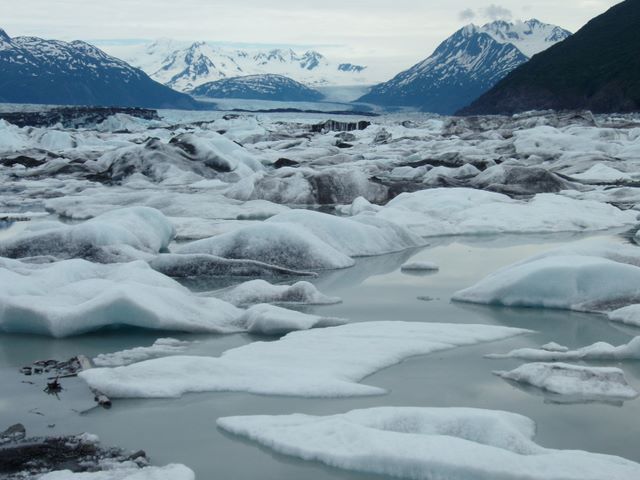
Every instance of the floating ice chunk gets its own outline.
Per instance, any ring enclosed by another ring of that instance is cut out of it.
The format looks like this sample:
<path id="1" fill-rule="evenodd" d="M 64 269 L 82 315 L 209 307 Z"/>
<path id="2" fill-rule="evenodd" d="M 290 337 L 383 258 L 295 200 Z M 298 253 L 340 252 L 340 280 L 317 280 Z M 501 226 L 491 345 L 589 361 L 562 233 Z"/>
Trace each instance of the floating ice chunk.
<path id="1" fill-rule="evenodd" d="M 610 243 L 604 244 L 584 242 L 551 251 L 504 268 L 488 276 L 474 286 L 456 293 L 453 297 L 454 301 L 522 307 L 539 307 L 568 309 L 582 311 L 597 311 L 610 310 L 611 306 L 635 303 L 638 296 L 637 286 L 640 280 L 640 248 Z"/>
<path id="2" fill-rule="evenodd" d="M 415 272 L 427 272 L 431 271 L 431 272 L 439 270 L 439 266 L 434 263 L 425 261 L 419 262 L 409 262 L 402 265 L 401 268 L 402 271 Z"/>
<path id="3" fill-rule="evenodd" d="M 542 346 L 541 349 L 550 352 L 566 352 L 570 350 L 568 347 L 559 344 L 554 342 L 550 342 Z"/>
<path id="4" fill-rule="evenodd" d="M 494 354 L 486 355 L 486 358 L 498 359 L 505 358 L 515 358 L 533 361 L 556 361 L 561 360 L 565 361 L 588 360 L 640 360 L 640 336 L 633 339 L 628 343 L 617 347 L 605 342 L 600 342 L 575 350 L 570 350 L 565 347 L 554 347 L 551 351 L 548 345 L 540 349 L 526 348 L 514 350 L 506 354 Z"/>
<path id="5" fill-rule="evenodd" d="M 37 224 L 12 238 L 0 241 L 0 256 L 12 258 L 20 258 L 50 255 L 60 259 L 83 258 L 104 263 L 129 260 L 137 258 L 145 258 L 166 248 L 175 234 L 173 227 L 167 218 L 157 210 L 145 207 L 130 207 L 109 212 L 82 223 L 74 225 L 68 225 L 57 222 L 47 222 L 42 225 Z"/>
<path id="6" fill-rule="evenodd" d="M 148 347 L 138 347 L 127 350 L 106 354 L 101 354 L 93 359 L 93 363 L 99 367 L 109 367 L 122 366 L 154 358 L 180 354 L 185 352 L 191 342 L 182 341 L 172 338 L 160 338 L 154 342 L 154 344 Z"/>
<path id="7" fill-rule="evenodd" d="M 343 218 L 318 212 L 305 210 L 290 210 L 267 219 L 267 223 L 287 223 L 304 227 L 320 239 L 337 250 L 351 257 L 372 256 L 396 252 L 419 246 L 423 246 L 425 242 L 419 237 L 408 230 L 391 222 L 368 215 L 364 215 L 348 218 Z"/>
<path id="8" fill-rule="evenodd" d="M 572 178 L 588 183 L 597 183 L 601 184 L 612 183 L 617 183 L 631 181 L 632 179 L 631 175 L 620 171 L 616 169 L 601 163 L 594 165 L 585 172 L 578 174 L 573 174 Z"/>
<path id="9" fill-rule="evenodd" d="M 129 326 L 160 330 L 225 333 L 240 331 L 232 322 L 243 312 L 232 305 L 215 298 L 197 296 L 173 280 L 153 270 L 145 263 L 140 261 L 123 264 L 96 264 L 78 259 L 43 265 L 26 264 L 15 260 L 0 259 L 0 284 L 4 285 L 0 293 L 0 331 L 14 333 L 29 333 L 62 337 L 81 334 L 107 327 Z"/>
<path id="10" fill-rule="evenodd" d="M 206 254 L 161 254 L 149 262 L 152 268 L 166 275 L 177 278 L 196 277 L 265 277 L 288 276 L 316 276 L 317 273 L 294 270 L 257 261 L 229 259 Z"/>
<path id="11" fill-rule="evenodd" d="M 340 303 L 342 299 L 335 297 L 329 297 L 324 295 L 311 283 L 302 281 L 291 285 L 273 285 L 263 280 L 258 279 L 246 282 L 239 285 L 218 295 L 219 298 L 240 307 L 262 303 L 324 305 Z"/>
<path id="12" fill-rule="evenodd" d="M 637 398 L 639 394 L 628 384 L 623 372 L 620 368 L 604 367 L 593 367 L 572 365 L 563 363 L 529 363 L 509 372 L 499 371 L 493 373 L 505 379 L 530 385 L 552 393 L 584 399 L 584 400 L 631 399 Z"/>
<path id="13" fill-rule="evenodd" d="M 139 468 L 134 465 L 129 466 L 125 465 L 102 471 L 94 472 L 73 472 L 69 470 L 56 471 L 39 476 L 39 480 L 195 480 L 195 473 L 186 466 L 178 464 L 171 464 L 164 467 L 150 467 Z"/>
<path id="14" fill-rule="evenodd" d="M 0 151 L 12 152 L 26 148 L 28 144 L 28 139 L 27 137 L 20 128 L 0 118 Z"/>
<path id="15" fill-rule="evenodd" d="M 640 465 L 618 457 L 573 450 L 559 450 L 543 448 L 534 442 L 535 424 L 528 418 L 517 414 L 498 411 L 457 408 L 414 408 L 385 407 L 351 411 L 342 415 L 322 416 L 301 415 L 226 417 L 216 421 L 219 427 L 231 433 L 245 437 L 283 454 L 348 470 L 418 480 L 440 479 L 535 480 L 630 480 L 640 477 Z"/>
<path id="16" fill-rule="evenodd" d="M 502 339 L 528 332 L 524 330 L 497 326 L 421 323 L 391 321 L 359 323 L 292 333 L 275 342 L 256 342 L 227 351 L 219 358 L 191 357 L 187 356 L 156 359 L 113 369 L 92 369 L 81 373 L 81 377 L 90 385 L 112 397 L 177 397 L 189 392 L 222 391 L 238 391 L 262 394 L 322 397 L 339 397 L 383 394 L 384 389 L 357 383 L 372 373 L 395 364 L 411 356 L 424 355 L 461 346 Z"/>
<path id="17" fill-rule="evenodd" d="M 347 322 L 343 319 L 306 314 L 266 304 L 257 304 L 246 310 L 235 322 L 239 328 L 250 333 L 266 335 L 282 335 L 294 331 L 337 326 Z"/>
<path id="18" fill-rule="evenodd" d="M 205 254 L 234 259 L 248 259 L 292 269 L 338 269 L 353 266 L 355 262 L 350 257 L 334 248 L 303 227 L 286 223 L 272 223 L 266 222 L 259 225 L 250 226 L 231 232 L 214 237 L 187 244 L 177 249 L 177 253 L 184 254 Z"/>
<path id="19" fill-rule="evenodd" d="M 636 327 L 640 327 L 640 304 L 634 304 L 614 311 L 609 313 L 608 316 L 609 320 L 622 323 Z"/>
<path id="20" fill-rule="evenodd" d="M 515 200 L 503 194 L 461 188 L 440 188 L 408 193 L 404 193 L 392 200 L 375 215 L 404 226 L 424 237 L 446 235 L 549 232 L 599 230 L 636 224 L 638 212 L 623 211 L 613 206 L 595 201 L 577 200 L 554 194 L 540 194 L 528 201 Z"/>

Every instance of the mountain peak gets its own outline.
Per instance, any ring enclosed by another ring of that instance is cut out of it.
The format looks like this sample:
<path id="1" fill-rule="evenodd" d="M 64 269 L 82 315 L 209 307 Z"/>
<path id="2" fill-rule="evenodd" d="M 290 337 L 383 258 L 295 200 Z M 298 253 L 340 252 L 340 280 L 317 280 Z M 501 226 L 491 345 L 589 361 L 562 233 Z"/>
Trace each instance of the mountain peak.
<path id="1" fill-rule="evenodd" d="M 0 42 L 7 42 L 7 43 L 11 42 L 11 38 L 6 32 L 4 29 L 0 28 Z"/>

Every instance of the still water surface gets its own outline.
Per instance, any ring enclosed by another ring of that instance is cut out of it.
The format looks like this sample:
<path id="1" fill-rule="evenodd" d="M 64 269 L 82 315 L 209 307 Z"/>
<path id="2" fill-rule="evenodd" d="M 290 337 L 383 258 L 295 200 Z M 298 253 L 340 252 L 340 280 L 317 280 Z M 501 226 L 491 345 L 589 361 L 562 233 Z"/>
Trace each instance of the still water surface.
<path id="1" fill-rule="evenodd" d="M 479 323 L 536 329 L 533 334 L 411 359 L 373 375 L 364 382 L 389 390 L 384 396 L 333 400 L 262 396 L 239 393 L 190 394 L 176 400 L 117 400 L 110 411 L 94 408 L 91 396 L 80 380 L 68 380 L 59 398 L 43 393 L 43 379 L 20 376 L 18 368 L 39 359 L 65 359 L 81 353 L 90 356 L 153 343 L 162 334 L 139 331 L 106 332 L 58 341 L 42 337 L 0 335 L 0 428 L 21 421 L 32 435 L 77 433 L 87 431 L 99 435 L 105 445 L 118 445 L 132 450 L 145 449 L 155 464 L 184 463 L 196 471 L 198 479 L 220 479 L 307 480 L 385 478 L 347 472 L 282 456 L 217 430 L 215 420 L 228 415 L 302 413 L 324 415 L 377 406 L 459 406 L 506 410 L 530 416 L 538 425 L 537 441 L 545 447 L 586 450 L 619 455 L 640 462 L 640 400 L 619 405 L 601 404 L 559 405 L 534 392 L 519 389 L 490 374 L 494 370 L 512 369 L 523 363 L 518 360 L 486 360 L 482 355 L 555 341 L 570 347 L 579 347 L 603 340 L 615 344 L 626 343 L 640 331 L 614 324 L 598 315 L 534 309 L 510 309 L 450 303 L 450 296 L 499 268 L 581 237 L 569 235 L 539 236 L 477 237 L 433 240 L 432 245 L 422 250 L 360 260 L 353 269 L 325 273 L 314 281 L 325 295 L 340 296 L 344 302 L 334 306 L 306 308 L 310 312 L 346 318 L 354 322 L 389 320 L 424 322 Z M 197 340 L 188 354 L 217 356 L 229 348 L 264 339 L 248 335 L 208 336 L 170 334 L 180 339 Z M 408 275 L 400 272 L 399 266 L 409 259 L 436 262 L 442 270 L 431 275 Z M 640 390 L 640 361 L 621 364 L 631 385 Z M 220 284 L 196 285 L 202 291 Z"/>

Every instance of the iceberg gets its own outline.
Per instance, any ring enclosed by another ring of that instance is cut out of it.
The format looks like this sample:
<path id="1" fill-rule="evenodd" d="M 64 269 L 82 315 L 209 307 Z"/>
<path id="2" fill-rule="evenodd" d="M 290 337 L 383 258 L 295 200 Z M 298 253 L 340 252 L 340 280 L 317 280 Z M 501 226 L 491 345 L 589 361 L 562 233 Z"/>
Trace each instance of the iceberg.
<path id="1" fill-rule="evenodd" d="M 341 397 L 385 394 L 385 389 L 358 383 L 365 377 L 382 369 L 396 364 L 407 358 L 479 343 L 499 340 L 529 332 L 525 330 L 496 326 L 401 322 L 401 321 L 359 323 L 291 333 L 274 342 L 256 342 L 226 351 L 218 358 L 179 356 L 149 360 L 124 367 L 93 369 L 82 372 L 80 376 L 91 386 L 114 398 L 174 398 L 190 392 L 238 391 L 258 394 L 313 397 Z"/>
<path id="2" fill-rule="evenodd" d="M 174 228 L 168 219 L 159 211 L 148 207 L 131 207 L 108 212 L 80 224 L 72 225 L 49 221 L 33 223 L 23 232 L 13 237 L 0 241 L 0 256 L 11 258 L 22 258 L 42 256 L 51 256 L 61 259 L 81 258 L 102 263 L 109 263 L 149 258 L 168 247 L 175 234 Z"/>
<path id="3" fill-rule="evenodd" d="M 628 360 L 640 360 L 640 336 L 632 339 L 629 343 L 618 346 L 614 346 L 605 342 L 598 342 L 589 346 L 574 350 L 569 350 L 568 348 L 554 345 L 550 347 L 549 345 L 543 347 L 539 349 L 529 348 L 517 349 L 505 354 L 494 354 L 486 355 L 485 358 L 495 359 L 516 358 L 531 361 L 568 361 L 591 360 L 613 360 L 617 361 Z"/>
<path id="4" fill-rule="evenodd" d="M 257 280 L 247 281 L 230 289 L 222 292 L 216 295 L 223 300 L 239 307 L 264 303 L 312 305 L 328 305 L 342 302 L 340 298 L 324 296 L 313 284 L 305 281 L 301 281 L 291 285 L 273 285 L 263 280 Z"/>
<path id="5" fill-rule="evenodd" d="M 178 464 L 171 464 L 164 467 L 157 467 L 151 466 L 139 468 L 134 465 L 128 466 L 126 464 L 114 468 L 96 472 L 73 472 L 69 470 L 64 470 L 47 473 L 37 478 L 40 480 L 195 480 L 195 473 L 186 466 Z"/>
<path id="6" fill-rule="evenodd" d="M 231 259 L 252 260 L 291 269 L 310 269 L 314 270 L 347 268 L 355 264 L 353 259 L 324 242 L 305 228 L 287 223 L 274 223 L 264 222 L 258 225 L 250 226 L 214 237 L 193 242 L 177 248 L 175 253 L 184 254 L 204 254 L 222 257 Z"/>
<path id="7" fill-rule="evenodd" d="M 154 358 L 180 354 L 185 352 L 192 342 L 181 341 L 173 338 L 160 338 L 148 347 L 137 347 L 130 349 L 117 352 L 99 355 L 93 359 L 94 366 L 103 367 L 109 367 L 122 366 Z"/>
<path id="8" fill-rule="evenodd" d="M 244 416 L 219 418 L 216 425 L 227 432 L 247 438 L 279 453 L 309 461 L 318 461 L 330 466 L 353 471 L 417 480 L 447 479 L 503 480 L 632 480 L 640 477 L 640 464 L 618 457 L 574 450 L 562 450 L 545 448 L 534 442 L 535 424 L 531 419 L 517 414 L 499 411 L 462 408 L 419 408 L 383 407 L 352 411 L 344 414 L 325 416 L 316 416 L 299 414 L 278 416 Z"/>
<path id="9" fill-rule="evenodd" d="M 403 226 L 424 237 L 451 235 L 512 233 L 527 233 L 596 231 L 637 224 L 638 212 L 624 211 L 605 203 L 587 200 L 575 200 L 565 196 L 547 193 L 537 195 L 530 200 L 515 200 L 502 194 L 463 188 L 437 188 L 410 193 L 404 193 L 393 199 L 375 215 L 378 217 Z"/>
<path id="10" fill-rule="evenodd" d="M 526 364 L 509 372 L 497 370 L 494 374 L 504 379 L 532 386 L 553 394 L 568 396 L 586 401 L 628 400 L 637 398 L 639 394 L 628 383 L 622 370 L 614 367 L 594 367 L 573 365 L 564 363 L 547 363 L 542 362 Z"/>
<path id="11" fill-rule="evenodd" d="M 581 311 L 606 311 L 621 306 L 637 303 L 639 292 L 637 286 L 640 282 L 640 249 L 629 245 L 621 245 L 613 243 L 582 242 L 541 254 L 499 270 L 471 287 L 456 293 L 453 297 L 453 301 L 520 307 L 536 307 L 566 309 Z"/>
<path id="12" fill-rule="evenodd" d="M 27 333 L 63 337 L 82 334 L 108 327 L 112 328 L 125 326 L 174 331 L 227 333 L 241 331 L 232 323 L 243 312 L 234 306 L 215 298 L 197 296 L 173 280 L 153 270 L 143 260 L 122 264 L 96 264 L 80 259 L 69 260 L 48 264 L 27 264 L 14 260 L 0 259 L 0 282 L 3 286 L 0 296 L 0 332 L 15 333 Z"/>

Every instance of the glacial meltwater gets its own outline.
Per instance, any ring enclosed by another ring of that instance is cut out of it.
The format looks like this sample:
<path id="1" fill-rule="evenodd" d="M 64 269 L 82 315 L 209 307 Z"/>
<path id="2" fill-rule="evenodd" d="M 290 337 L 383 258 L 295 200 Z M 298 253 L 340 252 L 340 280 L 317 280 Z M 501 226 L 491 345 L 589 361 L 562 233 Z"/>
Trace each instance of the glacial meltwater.
<path id="1" fill-rule="evenodd" d="M 312 280 L 325 295 L 342 297 L 343 302 L 332 306 L 304 307 L 304 311 L 361 322 L 380 320 L 498 325 L 536 330 L 534 333 L 409 359 L 366 378 L 363 383 L 387 389 L 386 395 L 335 399 L 255 395 L 240 393 L 213 393 L 187 394 L 177 399 L 114 400 L 111 410 L 96 407 L 87 385 L 78 378 L 62 379 L 63 390 L 56 395 L 45 394 L 46 376 L 20 374 L 20 368 L 37 360 L 64 360 L 81 353 L 92 358 L 99 354 L 150 345 L 158 338 L 169 337 L 193 341 L 184 354 L 219 357 L 226 350 L 252 342 L 275 340 L 246 334 L 224 335 L 199 335 L 126 329 L 107 331 L 63 339 L 23 335 L 0 335 L 0 426 L 23 422 L 30 435 L 52 435 L 90 432 L 98 435 L 103 443 L 133 450 L 144 449 L 154 464 L 182 463 L 191 467 L 200 479 L 266 480 L 367 479 L 384 477 L 354 473 L 280 455 L 216 428 L 216 419 L 227 416 L 304 413 L 322 416 L 377 406 L 470 407 L 516 412 L 529 417 L 537 423 L 536 443 L 549 448 L 576 449 L 622 456 L 640 462 L 637 440 L 640 436 L 640 402 L 564 403 L 540 390 L 519 388 L 492 374 L 496 370 L 511 370 L 526 362 L 516 359 L 488 360 L 483 355 L 554 342 L 575 349 L 601 340 L 616 345 L 628 343 L 640 330 L 609 322 L 605 316 L 548 309 L 516 309 L 454 303 L 450 300 L 453 293 L 470 286 L 501 267 L 585 237 L 571 234 L 513 236 L 432 238 L 426 248 L 390 255 L 358 259 L 356 267 L 324 273 Z M 640 362 L 589 362 L 590 365 L 622 367 L 631 386 L 640 388 Z M 400 272 L 401 265 L 409 260 L 433 262 L 441 268 L 438 272 Z M 219 281 L 208 285 L 200 283 L 189 287 L 205 292 L 221 285 Z M 593 237 L 612 239 L 614 234 L 592 234 Z"/>

